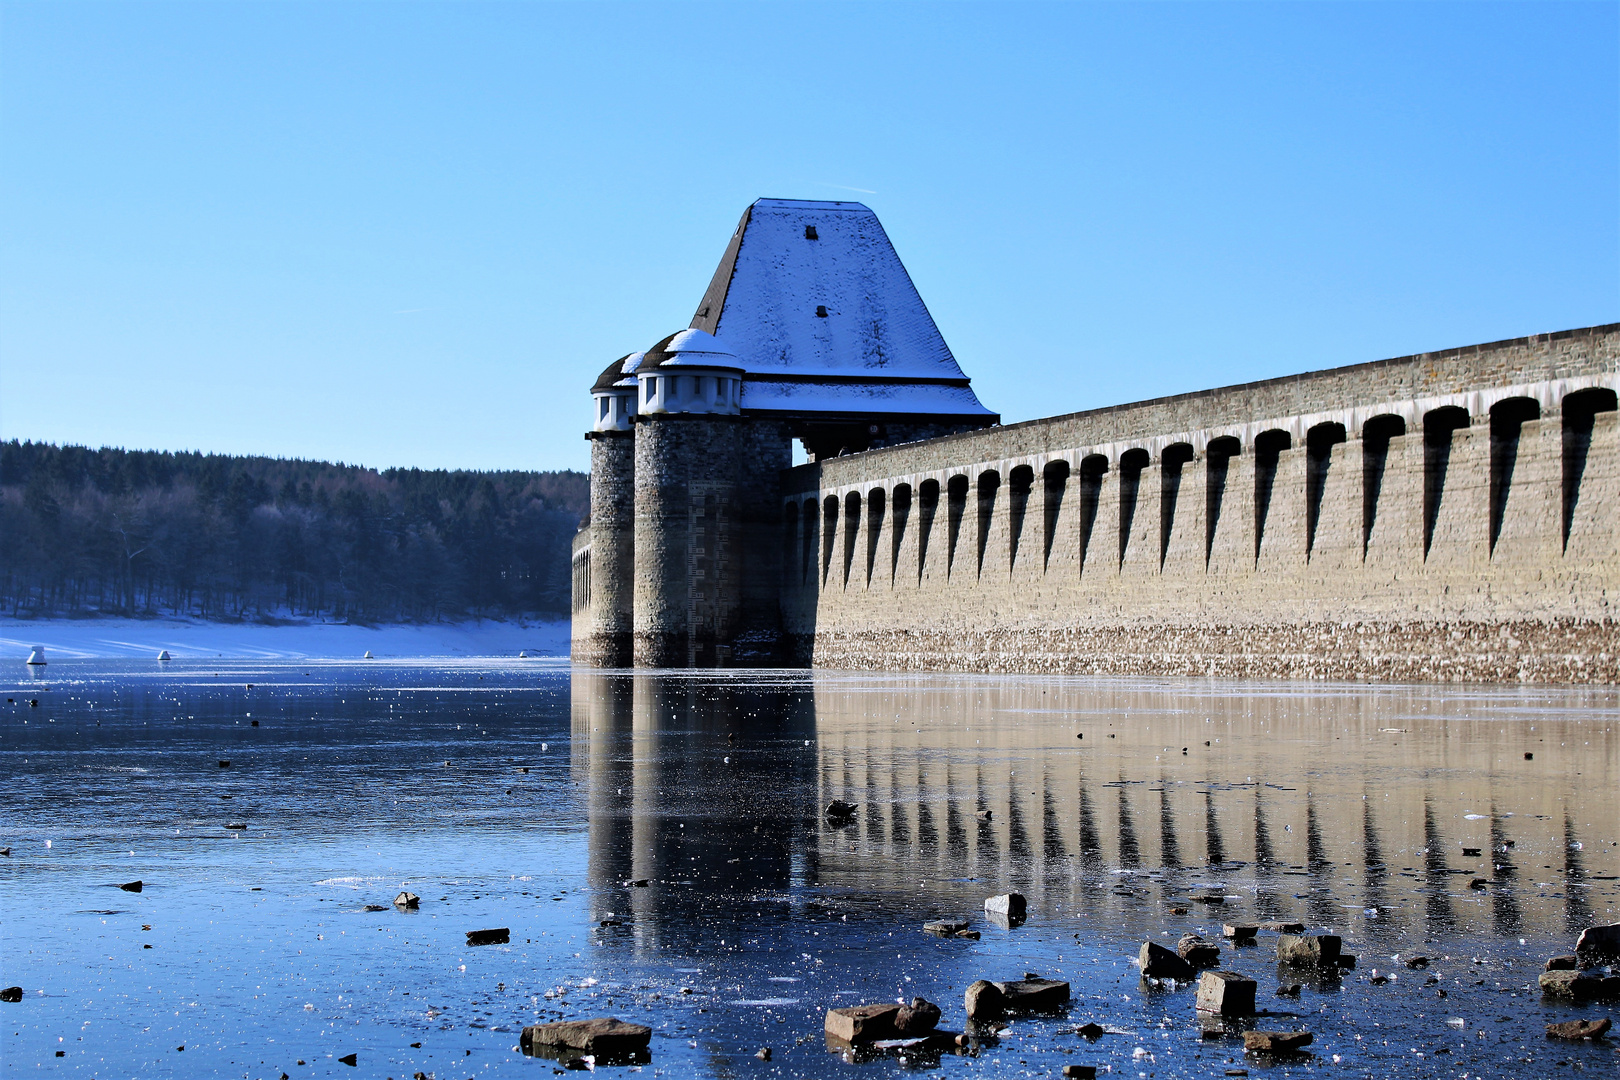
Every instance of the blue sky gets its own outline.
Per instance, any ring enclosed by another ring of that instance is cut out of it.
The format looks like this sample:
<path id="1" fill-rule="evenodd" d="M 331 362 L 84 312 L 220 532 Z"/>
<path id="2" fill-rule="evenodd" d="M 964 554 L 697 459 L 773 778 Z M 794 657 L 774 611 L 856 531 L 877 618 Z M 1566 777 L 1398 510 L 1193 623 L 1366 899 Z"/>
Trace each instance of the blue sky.
<path id="1" fill-rule="evenodd" d="M 1589 4 L 744 4 L 5 4 L 0 16 L 0 437 L 339 459 L 382 467 L 584 468 L 591 379 L 612 359 L 686 325 L 742 209 L 756 197 L 857 198 L 876 210 L 980 397 L 1011 421 L 1300 371 L 1620 320 L 1620 5 Z"/>

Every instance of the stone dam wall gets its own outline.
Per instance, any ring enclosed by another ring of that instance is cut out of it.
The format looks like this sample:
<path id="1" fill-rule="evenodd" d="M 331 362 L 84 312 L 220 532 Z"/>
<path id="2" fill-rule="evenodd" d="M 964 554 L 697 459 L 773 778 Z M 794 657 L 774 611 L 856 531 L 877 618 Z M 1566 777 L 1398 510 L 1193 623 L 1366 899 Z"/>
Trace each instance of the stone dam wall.
<path id="1" fill-rule="evenodd" d="M 1493 681 L 1620 682 L 1620 428 L 1616 422 L 1620 324 L 1371 363 L 1005 426 L 821 461 L 785 472 L 781 492 L 781 611 L 785 648 L 795 662 L 838 668 Z"/>

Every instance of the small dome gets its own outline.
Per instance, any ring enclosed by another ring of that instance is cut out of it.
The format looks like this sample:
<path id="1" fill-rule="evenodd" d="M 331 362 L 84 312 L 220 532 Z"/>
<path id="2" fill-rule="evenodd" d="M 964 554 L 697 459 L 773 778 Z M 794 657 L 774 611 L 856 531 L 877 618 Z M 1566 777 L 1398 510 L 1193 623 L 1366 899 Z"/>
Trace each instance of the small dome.
<path id="1" fill-rule="evenodd" d="M 622 380 L 626 370 L 626 364 L 633 358 L 639 358 L 644 354 L 632 353 L 616 360 L 605 369 L 593 385 L 592 393 L 606 391 Z"/>
<path id="2" fill-rule="evenodd" d="M 673 366 L 717 368 L 726 368 L 742 371 L 743 367 L 738 357 L 707 332 L 697 329 L 686 329 L 664 339 L 647 352 L 639 370 L 645 372 L 655 367 L 661 368 Z"/>

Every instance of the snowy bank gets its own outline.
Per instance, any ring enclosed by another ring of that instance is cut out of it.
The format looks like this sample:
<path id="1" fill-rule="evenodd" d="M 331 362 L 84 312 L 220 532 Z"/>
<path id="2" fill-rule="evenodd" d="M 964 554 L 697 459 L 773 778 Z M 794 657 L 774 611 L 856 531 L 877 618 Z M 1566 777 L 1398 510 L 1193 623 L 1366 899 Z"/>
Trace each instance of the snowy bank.
<path id="1" fill-rule="evenodd" d="M 474 622 L 369 626 L 332 623 L 295 623 L 279 625 L 206 622 L 191 619 L 105 619 L 0 620 L 0 658 L 23 662 L 32 646 L 44 646 L 47 659 L 150 658 L 166 649 L 173 658 L 338 659 L 360 658 L 368 651 L 378 658 L 497 656 L 568 657 L 570 624 L 565 620 L 527 624 L 486 620 Z"/>

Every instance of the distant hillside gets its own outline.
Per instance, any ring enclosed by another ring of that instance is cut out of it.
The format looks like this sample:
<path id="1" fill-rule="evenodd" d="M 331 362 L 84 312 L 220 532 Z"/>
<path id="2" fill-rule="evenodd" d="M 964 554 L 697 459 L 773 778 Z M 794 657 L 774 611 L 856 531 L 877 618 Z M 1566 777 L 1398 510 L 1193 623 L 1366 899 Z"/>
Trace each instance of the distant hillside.
<path id="1" fill-rule="evenodd" d="M 182 614 L 211 619 L 318 617 L 374 622 L 559 615 L 569 611 L 571 539 L 588 505 L 588 478 L 584 473 L 375 470 L 326 462 L 65 446 L 15 441 L 0 443 L 0 606 L 11 615 Z"/>

